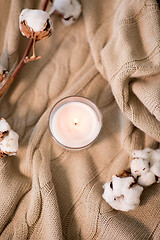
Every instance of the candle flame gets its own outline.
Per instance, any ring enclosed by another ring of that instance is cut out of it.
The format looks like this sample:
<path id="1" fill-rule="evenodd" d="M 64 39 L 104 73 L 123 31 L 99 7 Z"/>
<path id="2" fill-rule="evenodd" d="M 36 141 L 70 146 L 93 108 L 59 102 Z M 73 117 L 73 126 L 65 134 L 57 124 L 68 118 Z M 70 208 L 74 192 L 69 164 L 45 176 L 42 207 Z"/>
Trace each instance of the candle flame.
<path id="1" fill-rule="evenodd" d="M 78 119 L 76 118 L 74 118 L 74 125 L 77 125 L 78 123 Z"/>

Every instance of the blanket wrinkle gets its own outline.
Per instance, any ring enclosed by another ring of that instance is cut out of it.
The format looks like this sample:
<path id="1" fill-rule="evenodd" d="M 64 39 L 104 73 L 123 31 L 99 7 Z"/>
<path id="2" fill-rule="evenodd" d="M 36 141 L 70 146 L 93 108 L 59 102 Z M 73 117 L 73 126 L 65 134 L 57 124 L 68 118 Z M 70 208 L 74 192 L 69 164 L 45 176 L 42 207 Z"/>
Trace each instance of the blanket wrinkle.
<path id="1" fill-rule="evenodd" d="M 157 225 L 154 230 L 150 235 L 148 238 L 148 240 L 154 239 L 158 238 L 157 239 L 159 238 L 159 233 L 160 229 L 159 231 L 160 225 L 160 220 L 157 224 Z"/>
<path id="2" fill-rule="evenodd" d="M 86 0 L 81 0 L 83 13 L 75 24 L 68 27 L 64 26 L 57 16 L 51 16 L 54 23 L 54 36 L 36 43 L 36 54 L 42 56 L 42 59 L 28 64 L 23 68 L 6 94 L 0 100 L 0 116 L 5 118 L 20 137 L 18 154 L 0 161 L 0 240 L 16 239 L 27 240 L 58 240 L 65 239 L 112 240 L 117 239 L 130 240 L 159 239 L 159 231 L 160 211 L 159 206 L 160 190 L 158 184 L 145 189 L 141 197 L 141 204 L 136 210 L 125 213 L 113 210 L 102 198 L 103 184 L 111 179 L 112 175 L 119 174 L 130 165 L 131 153 L 134 149 L 142 149 L 148 147 L 155 148 L 159 147 L 160 135 L 159 93 L 160 39 L 160 13 L 156 0 L 116 0 L 112 1 Z M 52 139 L 48 124 L 48 115 L 53 105 L 60 99 L 70 95 L 80 95 L 88 98 L 98 106 L 103 116 L 103 127 L 99 137 L 91 147 L 80 151 L 70 151 L 61 147 Z M 41 8 L 43 1 L 0 0 L 0 32 L 0 45 L 1 61 L 11 72 L 19 60 L 19 56 L 23 56 L 24 48 L 28 41 L 19 33 L 18 20 L 19 14 L 23 8 Z"/>

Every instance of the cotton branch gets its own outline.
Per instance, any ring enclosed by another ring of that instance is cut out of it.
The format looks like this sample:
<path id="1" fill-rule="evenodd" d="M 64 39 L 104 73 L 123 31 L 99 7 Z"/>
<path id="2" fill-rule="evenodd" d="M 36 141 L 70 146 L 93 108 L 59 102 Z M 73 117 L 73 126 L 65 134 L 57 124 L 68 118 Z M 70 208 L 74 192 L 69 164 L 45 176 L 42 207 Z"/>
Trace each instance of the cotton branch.
<path id="1" fill-rule="evenodd" d="M 7 91 L 17 75 L 18 75 L 19 71 L 23 68 L 27 61 L 26 60 L 26 56 L 27 58 L 33 45 L 33 41 L 34 42 L 32 38 L 29 42 L 24 54 L 21 60 L 18 65 L 13 72 L 6 82 L 2 87 L 0 90 L 0 97 L 7 92 Z M 44 0 L 43 6 L 42 9 L 44 11 L 46 10 L 49 0 Z M 1 71 L 0 73 L 1 75 Z"/>

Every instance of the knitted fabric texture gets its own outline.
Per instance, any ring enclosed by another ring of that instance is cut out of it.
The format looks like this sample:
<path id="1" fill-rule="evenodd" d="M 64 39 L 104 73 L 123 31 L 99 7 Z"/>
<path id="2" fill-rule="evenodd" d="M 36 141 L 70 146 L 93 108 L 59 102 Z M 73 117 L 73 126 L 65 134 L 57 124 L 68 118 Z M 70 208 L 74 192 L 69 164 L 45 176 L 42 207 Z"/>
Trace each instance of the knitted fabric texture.
<path id="1" fill-rule="evenodd" d="M 148 147 L 156 149 L 160 140 L 160 12 L 156 0 L 121 0 L 107 1 L 91 0 L 81 0 L 83 13 L 75 24 L 67 27 L 63 25 L 57 16 L 51 16 L 54 23 L 54 34 L 49 38 L 36 43 L 36 53 L 42 56 L 41 60 L 26 64 L 5 96 L 0 99 L 0 117 L 6 118 L 12 129 L 19 134 L 19 147 L 17 155 L 1 159 L 0 167 L 0 240 L 15 239 L 25 240 L 29 239 L 42 240 L 76 239 L 93 240 L 112 239 L 126 240 L 159 239 L 160 225 L 160 209 L 159 205 L 160 193 L 159 184 L 154 184 L 142 192 L 140 206 L 136 209 L 126 213 L 114 210 L 106 203 L 102 197 L 104 183 L 111 180 L 112 175 L 119 174 L 131 164 L 131 154 L 134 149 L 142 149 Z M 103 128 L 97 141 L 90 147 L 81 151 L 70 151 L 62 148 L 52 139 L 48 125 L 48 116 L 52 106 L 59 100 L 67 96 L 76 94 L 87 97 L 97 105 L 103 114 Z M 0 0 L 0 49 L 1 63 L 9 72 L 13 70 L 23 53 L 28 40 L 20 34 L 18 23 L 19 15 L 23 8 L 40 9 L 43 1 Z"/>

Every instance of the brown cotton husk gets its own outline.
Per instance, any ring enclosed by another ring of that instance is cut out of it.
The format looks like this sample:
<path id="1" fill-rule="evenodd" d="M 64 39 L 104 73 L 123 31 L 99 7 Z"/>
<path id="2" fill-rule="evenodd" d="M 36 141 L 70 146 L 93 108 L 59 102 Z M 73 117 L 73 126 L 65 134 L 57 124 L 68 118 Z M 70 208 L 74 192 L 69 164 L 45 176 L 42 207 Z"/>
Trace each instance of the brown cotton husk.
<path id="1" fill-rule="evenodd" d="M 21 32 L 28 38 L 33 38 L 34 34 L 34 33 L 33 29 L 28 26 L 26 21 L 22 21 L 24 22 L 21 22 Z"/>
<path id="2" fill-rule="evenodd" d="M 5 137 L 6 136 L 9 134 L 9 131 L 5 131 L 5 132 L 0 131 L 0 143 Z"/>
<path id="3" fill-rule="evenodd" d="M 28 38 L 32 39 L 36 39 L 36 41 L 50 37 L 52 34 L 50 26 L 49 19 L 48 19 L 45 24 L 42 30 L 37 32 L 34 32 L 32 28 L 28 26 L 26 21 L 21 22 L 21 32 Z"/>
<path id="4" fill-rule="evenodd" d="M 0 82 L 1 82 L 7 77 L 8 71 L 7 70 L 3 70 L 0 74 Z"/>
<path id="5" fill-rule="evenodd" d="M 6 156 L 7 156 L 7 154 L 0 150 L 0 159 L 1 159 Z"/>
<path id="6" fill-rule="evenodd" d="M 133 177 L 131 173 L 130 169 L 126 170 L 124 170 L 120 175 L 116 176 L 122 178 L 125 177 Z"/>
<path id="7" fill-rule="evenodd" d="M 50 37 L 52 34 L 50 26 L 49 19 L 48 19 L 45 24 L 43 29 L 40 31 L 35 33 L 36 39 L 36 41 Z"/>

